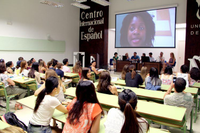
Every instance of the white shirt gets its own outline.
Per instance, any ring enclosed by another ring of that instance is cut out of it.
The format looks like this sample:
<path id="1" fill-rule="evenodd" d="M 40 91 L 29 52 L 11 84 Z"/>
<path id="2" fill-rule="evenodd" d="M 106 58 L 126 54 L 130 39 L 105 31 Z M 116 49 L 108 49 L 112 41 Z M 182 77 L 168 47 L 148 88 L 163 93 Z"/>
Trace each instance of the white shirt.
<path id="1" fill-rule="evenodd" d="M 158 56 L 156 60 L 156 62 L 160 62 L 164 63 L 165 59 L 166 58 Z M 164 61 L 161 61 L 162 60 Z"/>
<path id="2" fill-rule="evenodd" d="M 116 108 L 111 108 L 108 113 L 106 122 L 104 123 L 105 129 L 105 133 L 121 133 L 121 130 L 125 121 L 125 117 L 123 112 L 120 112 L 122 111 Z M 145 133 L 147 130 L 147 124 L 145 122 L 147 121 L 143 118 L 137 118 L 137 119 L 142 130 L 143 131 L 139 133 Z"/>
<path id="3" fill-rule="evenodd" d="M 40 105 L 36 113 L 33 113 L 33 114 L 30 120 L 30 123 L 34 125 L 39 125 L 48 126 L 50 124 L 50 120 L 51 120 L 53 114 L 56 107 L 61 104 L 57 98 L 49 95 L 45 95 L 45 96 L 41 103 L 40 104 Z"/>
<path id="4" fill-rule="evenodd" d="M 26 77 L 28 77 L 29 70 L 24 69 L 20 74 L 22 74 Z M 21 70 L 21 68 L 19 68 L 19 73 Z"/>
<path id="5" fill-rule="evenodd" d="M 177 73 L 177 78 L 181 78 L 185 79 L 186 83 L 186 87 L 189 87 L 189 83 L 188 74 L 186 73 Z"/>
<path id="6" fill-rule="evenodd" d="M 149 57 L 150 62 L 154 62 L 155 61 L 153 57 Z"/>
<path id="7" fill-rule="evenodd" d="M 62 71 L 65 72 L 69 72 L 70 73 L 71 72 L 70 68 L 65 65 L 64 64 Z"/>

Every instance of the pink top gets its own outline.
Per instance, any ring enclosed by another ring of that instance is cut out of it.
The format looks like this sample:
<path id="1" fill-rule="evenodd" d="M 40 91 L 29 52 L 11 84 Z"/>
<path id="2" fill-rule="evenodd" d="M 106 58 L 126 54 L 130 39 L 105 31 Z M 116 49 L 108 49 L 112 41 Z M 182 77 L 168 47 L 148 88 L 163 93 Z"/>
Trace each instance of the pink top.
<path id="1" fill-rule="evenodd" d="M 71 72 L 70 68 L 64 65 L 62 71 L 65 72 L 69 72 L 70 73 Z"/>

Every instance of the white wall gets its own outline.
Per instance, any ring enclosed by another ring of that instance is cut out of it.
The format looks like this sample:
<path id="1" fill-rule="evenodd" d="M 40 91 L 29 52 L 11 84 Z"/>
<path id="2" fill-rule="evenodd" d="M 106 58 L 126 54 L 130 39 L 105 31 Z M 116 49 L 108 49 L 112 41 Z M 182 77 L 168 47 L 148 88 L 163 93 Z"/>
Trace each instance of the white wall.
<path id="1" fill-rule="evenodd" d="M 151 52 L 153 53 L 153 57 L 156 59 L 159 55 L 161 51 L 164 53 L 165 60 L 168 61 L 170 57 L 170 53 L 173 52 L 174 52 L 177 62 L 176 67 L 175 65 L 174 71 L 179 71 L 180 66 L 184 64 L 185 48 L 185 27 L 181 27 L 183 28 L 177 28 L 176 31 L 176 48 L 161 48 L 163 49 L 157 48 L 152 48 L 148 49 L 144 48 L 115 48 L 115 31 L 114 29 L 110 29 L 109 32 L 109 39 L 108 46 L 109 44 L 108 51 L 108 63 L 111 57 L 112 58 L 114 56 L 114 52 L 118 52 L 118 55 L 125 55 L 125 53 L 128 53 L 130 58 L 133 54 L 133 52 L 138 52 L 136 53 L 140 56 L 143 54 L 141 53 L 146 53 L 147 57 L 148 55 L 148 53 Z"/>
<path id="2" fill-rule="evenodd" d="M 74 0 L 64 0 L 60 1 L 64 4 L 64 8 L 57 8 L 45 5 L 39 3 L 40 0 L 0 0 L 0 36 L 16 37 L 23 38 L 39 39 L 43 39 L 47 40 L 47 34 L 54 40 L 61 40 L 66 42 L 66 47 L 65 52 L 28 52 L 14 51 L 16 52 L 10 51 L 1 51 L 0 47 L 0 58 L 7 60 L 5 61 L 11 60 L 15 62 L 19 56 L 21 56 L 28 60 L 33 57 L 37 60 L 41 58 L 48 62 L 52 57 L 60 61 L 64 58 L 68 58 L 71 65 L 72 61 L 73 52 L 79 51 L 79 14 L 80 10 L 77 8 L 70 5 Z M 12 22 L 12 26 L 7 24 L 8 20 Z"/>

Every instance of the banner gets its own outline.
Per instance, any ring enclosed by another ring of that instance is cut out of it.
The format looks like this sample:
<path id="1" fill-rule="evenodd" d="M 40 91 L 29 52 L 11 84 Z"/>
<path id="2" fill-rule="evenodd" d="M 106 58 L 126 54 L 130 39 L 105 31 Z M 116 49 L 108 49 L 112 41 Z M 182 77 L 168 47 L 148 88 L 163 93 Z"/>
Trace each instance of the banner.
<path id="1" fill-rule="evenodd" d="M 79 39 L 80 45 L 80 52 L 85 52 L 85 63 L 87 67 L 90 65 L 90 54 L 99 54 L 99 63 L 101 68 L 106 68 L 107 64 L 108 56 L 108 11 L 109 7 L 107 6 L 102 6 L 89 0 L 88 1 L 83 3 L 84 4 L 90 6 L 90 9 L 83 10 L 82 8 L 80 11 L 80 21 L 79 25 L 80 29 Z"/>
<path id="2" fill-rule="evenodd" d="M 187 0 L 187 18 L 186 23 L 187 21 L 186 28 L 186 39 L 185 56 L 185 65 L 186 63 L 189 67 L 189 63 L 188 58 L 192 58 L 195 54 L 196 55 L 200 56 L 200 0 Z M 197 62 L 198 65 L 199 63 L 199 61 L 195 61 Z"/>

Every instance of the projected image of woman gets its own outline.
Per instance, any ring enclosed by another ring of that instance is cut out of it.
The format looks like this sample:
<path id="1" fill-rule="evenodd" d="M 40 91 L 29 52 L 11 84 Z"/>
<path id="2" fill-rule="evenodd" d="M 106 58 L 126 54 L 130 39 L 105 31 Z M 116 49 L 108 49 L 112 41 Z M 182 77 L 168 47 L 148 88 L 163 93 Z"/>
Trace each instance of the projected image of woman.
<path id="1" fill-rule="evenodd" d="M 124 19 L 122 25 L 121 32 L 120 30 L 121 35 L 120 39 L 121 47 L 153 47 L 153 43 L 155 34 L 155 25 L 150 14 L 146 12 L 139 12 L 141 13 L 136 13 L 127 15 Z"/>

